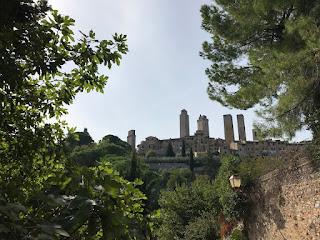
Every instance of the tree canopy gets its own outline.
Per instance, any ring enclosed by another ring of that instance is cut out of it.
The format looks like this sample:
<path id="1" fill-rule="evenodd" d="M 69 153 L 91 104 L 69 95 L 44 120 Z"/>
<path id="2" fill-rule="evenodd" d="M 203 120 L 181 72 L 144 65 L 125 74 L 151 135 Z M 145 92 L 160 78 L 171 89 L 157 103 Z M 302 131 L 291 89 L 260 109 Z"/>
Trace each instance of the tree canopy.
<path id="1" fill-rule="evenodd" d="M 112 40 L 96 40 L 93 30 L 87 34 L 81 33 L 80 40 L 75 40 L 75 35 L 72 29 L 75 21 L 67 16 L 60 15 L 56 10 L 52 10 L 45 1 L 20 0 L 2 2 L 0 11 L 0 100 L 0 157 L 1 161 L 0 167 L 6 171 L 1 171 L 0 176 L 3 190 L 7 188 L 14 188 L 13 184 L 17 184 L 15 188 L 20 189 L 30 184 L 27 179 L 35 179 L 43 174 L 49 174 L 56 165 L 48 163 L 50 159 L 60 159 L 57 146 L 63 137 L 63 128 L 64 124 L 60 117 L 66 113 L 66 105 L 70 105 L 78 92 L 97 90 L 102 92 L 107 80 L 107 76 L 98 73 L 98 65 L 106 65 L 110 68 L 114 63 L 119 64 L 122 54 L 127 53 L 126 36 L 115 34 Z M 32 189 L 36 189 L 40 182 L 33 182 Z M 68 64 L 71 68 L 64 68 Z"/>
<path id="2" fill-rule="evenodd" d="M 184 185 L 178 186 L 172 191 L 162 192 L 159 202 L 161 207 L 160 226 L 156 231 L 159 240 L 174 239 L 179 239 L 183 240 L 190 239 L 204 239 L 202 240 L 216 239 L 218 225 L 216 221 L 219 207 L 216 193 L 213 184 L 205 177 L 199 177 L 190 186 Z"/>
<path id="3" fill-rule="evenodd" d="M 265 120 L 256 125 L 262 130 L 268 130 L 268 135 L 277 136 L 284 134 L 289 137 L 294 136 L 295 132 L 305 126 L 309 127 L 313 132 L 314 136 L 318 136 L 320 128 L 319 122 L 320 116 L 320 89 L 319 68 L 320 56 L 319 52 L 320 40 L 319 16 L 320 12 L 320 2 L 316 0 L 283 0 L 275 1 L 263 0 L 253 1 L 241 0 L 237 1 L 229 0 L 218 0 L 209 5 L 205 5 L 201 8 L 202 20 L 202 26 L 211 36 L 211 40 L 203 42 L 203 49 L 200 55 L 213 63 L 206 71 L 209 80 L 208 93 L 211 99 L 219 102 L 225 106 L 246 109 L 258 106 L 258 114 Z"/>
<path id="4" fill-rule="evenodd" d="M 192 176 L 191 171 L 187 169 L 179 169 L 171 170 L 171 174 L 167 183 L 167 187 L 166 191 L 162 191 L 159 200 L 160 208 L 159 227 L 155 231 L 159 240 L 166 239 L 179 239 L 183 240 L 196 239 L 202 240 L 211 239 L 225 239 L 233 234 L 242 236 L 245 232 L 243 229 L 237 232 L 236 222 L 244 218 L 248 205 L 246 196 L 240 191 L 235 191 L 231 186 L 229 180 L 230 176 L 238 173 L 239 166 L 241 159 L 234 156 L 224 156 L 220 158 L 221 166 L 215 179 L 212 182 L 208 176 L 200 175 Z M 241 172 L 241 177 L 248 178 L 251 170 L 245 169 Z M 230 237 L 230 239 L 239 239 Z"/>
<path id="5" fill-rule="evenodd" d="M 94 32 L 74 34 L 73 30 L 74 20 L 67 16 L 63 16 L 49 6 L 46 1 L 24 0 L 15 0 L 11 1 L 0 1 L 0 155 L 0 239 L 60 239 L 66 237 L 70 239 L 134 239 L 136 233 L 128 225 L 136 225 L 142 221 L 143 201 L 146 197 L 136 187 L 140 182 L 128 182 L 112 169 L 111 164 L 106 162 L 84 165 L 74 161 L 78 157 L 69 155 L 71 149 L 75 147 L 82 150 L 88 145 L 96 147 L 88 133 L 76 133 L 78 141 L 66 143 L 73 138 L 65 138 L 66 124 L 61 118 L 66 112 L 66 106 L 72 103 L 77 93 L 95 91 L 102 92 L 108 77 L 99 73 L 98 69 L 102 64 L 109 68 L 115 64 L 119 65 L 123 54 L 127 53 L 126 35 L 115 34 L 111 40 L 97 40 Z M 113 141 L 118 139 L 109 137 L 99 145 L 100 154 L 105 153 L 124 154 L 128 152 L 127 145 L 118 146 Z M 90 157 L 82 155 L 85 161 Z"/>

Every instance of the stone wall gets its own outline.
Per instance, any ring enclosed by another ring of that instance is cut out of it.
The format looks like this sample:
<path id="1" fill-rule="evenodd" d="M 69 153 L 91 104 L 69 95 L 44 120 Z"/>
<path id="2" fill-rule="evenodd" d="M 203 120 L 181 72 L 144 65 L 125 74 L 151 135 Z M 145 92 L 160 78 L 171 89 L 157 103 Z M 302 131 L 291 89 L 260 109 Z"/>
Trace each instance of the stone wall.
<path id="1" fill-rule="evenodd" d="M 171 163 L 166 162 L 160 163 L 162 162 L 154 163 L 150 163 L 146 162 L 147 165 L 152 169 L 159 169 L 157 170 L 163 169 L 165 170 L 177 168 L 189 168 L 189 165 L 185 163 L 177 163 L 173 162 Z"/>
<path id="2" fill-rule="evenodd" d="M 299 158 L 299 160 L 295 160 L 291 165 L 284 169 L 274 171 L 260 178 L 250 190 L 249 198 L 251 199 L 250 211 L 246 224 L 250 240 L 302 240 L 306 239 L 315 240 L 320 240 L 320 173 L 315 170 L 315 165 L 306 158 Z"/>

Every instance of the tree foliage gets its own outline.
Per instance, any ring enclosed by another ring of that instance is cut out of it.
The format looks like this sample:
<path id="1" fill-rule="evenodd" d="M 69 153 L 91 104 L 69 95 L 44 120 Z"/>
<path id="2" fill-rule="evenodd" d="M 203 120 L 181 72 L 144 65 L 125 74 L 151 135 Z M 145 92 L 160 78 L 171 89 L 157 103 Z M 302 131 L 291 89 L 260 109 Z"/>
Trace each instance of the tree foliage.
<path id="1" fill-rule="evenodd" d="M 46 186 L 37 195 L 33 195 L 24 206 L 19 203 L 11 203 L 7 201 L 3 201 L 0 206 L 0 239 L 59 239 L 64 236 L 70 239 L 82 239 L 86 238 L 101 239 L 133 239 L 135 232 L 127 227 L 131 221 L 140 224 L 142 217 L 142 201 L 146 197 L 134 186 L 137 184 L 128 182 L 118 175 L 118 173 L 113 171 L 110 164 L 105 163 L 94 167 L 84 167 L 74 166 L 65 168 L 65 172 L 53 176 L 46 181 Z"/>
<path id="2" fill-rule="evenodd" d="M 231 234 L 236 222 L 244 218 L 247 207 L 247 199 L 242 191 L 236 191 L 230 187 L 229 177 L 234 174 L 238 174 L 239 165 L 242 161 L 238 157 L 232 156 L 223 156 L 221 159 L 221 164 L 216 177 L 212 183 L 208 176 L 198 175 L 191 183 L 192 175 L 190 171 L 174 170 L 170 171 L 169 179 L 172 179 L 172 183 L 167 182 L 167 190 L 162 192 L 159 200 L 160 208 L 160 221 L 159 226 L 156 232 L 159 240 L 164 239 L 203 239 L 223 239 Z M 182 178 L 182 173 L 188 173 L 189 180 Z M 242 174 L 247 175 L 247 172 L 241 172 Z M 243 234 L 241 229 L 240 233 Z"/>
<path id="3" fill-rule="evenodd" d="M 166 156 L 169 157 L 175 157 L 175 155 L 171 141 L 168 143 L 168 144 L 166 152 Z"/>
<path id="4" fill-rule="evenodd" d="M 221 165 L 217 176 L 214 183 L 215 190 L 216 190 L 221 208 L 221 212 L 225 219 L 230 222 L 236 220 L 240 220 L 243 215 L 245 211 L 245 198 L 241 192 L 238 192 L 231 188 L 229 180 L 229 177 L 233 175 L 238 173 L 239 163 L 240 165 L 240 159 L 236 157 L 232 156 L 224 156 L 221 160 Z"/>
<path id="5" fill-rule="evenodd" d="M 205 158 L 205 162 L 204 166 L 206 175 L 207 175 L 211 178 L 209 179 L 215 179 L 220 167 L 221 163 L 220 158 L 216 155 L 209 151 L 207 157 Z"/>
<path id="6" fill-rule="evenodd" d="M 167 179 L 168 179 L 165 185 L 167 190 L 174 190 L 176 187 L 185 185 L 189 186 L 191 183 L 193 179 L 193 177 L 192 173 L 189 169 L 185 168 L 176 168 L 178 169 L 173 169 L 168 172 L 168 176 Z"/>
<path id="7" fill-rule="evenodd" d="M 182 157 L 186 157 L 186 145 L 184 140 L 182 140 L 181 155 Z"/>
<path id="8" fill-rule="evenodd" d="M 195 218 L 192 222 L 190 222 L 186 228 L 185 238 L 183 239 L 188 240 L 207 240 L 218 239 L 217 237 L 216 226 L 217 228 L 216 216 L 213 215 L 211 211 L 207 213 L 203 213 L 200 217 Z"/>
<path id="9" fill-rule="evenodd" d="M 1 174 L 0 179 L 3 191 L 10 192 L 9 188 L 21 189 L 26 188 L 37 189 L 41 181 L 32 181 L 53 171 L 56 165 L 53 161 L 60 159 L 57 148 L 63 136 L 61 116 L 67 112 L 65 106 L 71 103 L 78 92 L 96 90 L 102 92 L 107 80 L 107 76 L 98 74 L 98 68 L 102 63 L 110 68 L 113 63 L 120 63 L 121 55 L 127 53 L 126 36 L 115 34 L 112 40 L 97 40 L 93 31 L 88 34 L 81 34 L 81 38 L 76 41 L 72 28 L 74 20 L 67 16 L 63 16 L 49 7 L 45 1 L 15 0 L 2 3 L 1 13 L 0 32 L 0 100 L 1 104 L 0 119 L 0 149 L 1 169 L 6 169 Z M 63 67 L 67 64 L 73 67 L 69 70 Z M 52 123 L 49 123 L 48 119 L 52 119 Z M 10 186 L 6 183 L 10 182 Z"/>
<path id="10" fill-rule="evenodd" d="M 128 226 L 139 224 L 142 219 L 142 201 L 146 198 L 136 187 L 139 183 L 128 182 L 112 169 L 110 163 L 102 162 L 98 164 L 79 164 L 80 155 L 68 155 L 76 146 L 67 143 L 70 139 L 65 139 L 66 124 L 60 119 L 66 112 L 66 106 L 71 104 L 77 93 L 94 90 L 102 92 L 108 77 L 98 73 L 98 69 L 102 64 L 110 68 L 114 64 L 119 65 L 122 55 L 127 53 L 126 36 L 115 34 L 112 40 L 98 40 L 92 30 L 87 34 L 80 32 L 77 41 L 72 29 L 75 21 L 67 16 L 60 15 L 56 10 L 52 10 L 46 1 L 22 0 L 1 1 L 0 16 L 0 163 L 0 239 L 61 239 L 65 237 L 72 239 L 135 239 L 134 229 Z M 95 152 L 90 152 L 88 146 L 96 147 L 88 133 L 77 135 L 76 148 L 87 151 L 82 160 L 88 160 Z M 102 142 L 98 147 L 98 154 L 126 152 L 126 146 L 115 147 L 109 142 Z"/>
<path id="11" fill-rule="evenodd" d="M 152 158 L 157 156 L 156 152 L 153 150 L 148 150 L 145 156 L 147 157 L 145 158 Z"/>
<path id="12" fill-rule="evenodd" d="M 131 151 L 131 146 L 126 142 L 121 140 L 119 137 L 112 135 L 109 134 L 109 135 L 104 136 L 101 141 L 106 143 L 107 144 L 114 144 L 119 146 L 123 148 L 127 153 Z"/>
<path id="13" fill-rule="evenodd" d="M 316 0 L 305 1 L 301 0 L 284 0 L 274 1 L 264 0 L 252 1 L 242 0 L 238 1 L 224 0 L 218 0 L 209 5 L 205 5 L 201 8 L 202 20 L 202 26 L 211 36 L 211 41 L 204 42 L 201 56 L 211 61 L 212 65 L 206 70 L 209 81 L 208 93 L 211 99 L 219 102 L 225 106 L 247 109 L 259 105 L 261 109 L 257 112 L 265 121 L 256 125 L 262 129 L 261 134 L 265 134 L 268 129 L 268 135 L 277 136 L 284 134 L 291 138 L 297 129 L 307 126 L 313 131 L 314 135 L 318 137 L 320 128 L 319 122 L 320 116 L 320 87 L 319 68 L 320 56 L 319 52 L 320 40 L 319 16 L 320 12 L 320 2 Z"/>
<path id="14" fill-rule="evenodd" d="M 89 145 L 90 144 L 94 142 L 92 138 L 87 130 L 88 129 L 84 129 L 84 132 L 79 132 L 69 133 L 66 139 L 66 141 L 68 145 L 68 147 L 72 149 L 73 148 L 77 146 Z"/>
<path id="15" fill-rule="evenodd" d="M 132 152 L 130 168 L 130 173 L 129 180 L 133 181 L 137 178 L 139 177 L 138 162 L 137 158 L 136 153 L 135 151 Z"/>
<path id="16" fill-rule="evenodd" d="M 75 134 L 75 137 L 84 135 L 84 133 L 76 133 L 74 134 L 69 134 L 68 138 L 66 139 L 65 144 L 67 145 L 70 152 L 70 159 L 77 163 L 81 165 L 85 165 L 90 166 L 98 164 L 102 158 L 120 158 L 118 157 L 126 158 L 131 152 L 131 146 L 117 137 L 112 135 L 107 135 L 101 140 L 97 143 L 80 144 L 80 141 L 77 141 L 75 145 L 73 139 Z"/>
<path id="17" fill-rule="evenodd" d="M 194 158 L 194 154 L 192 148 L 190 148 L 189 159 L 189 168 L 193 176 L 194 176 L 194 166 L 195 168 L 194 164 L 195 166 Z"/>
<path id="18" fill-rule="evenodd" d="M 243 231 L 239 230 L 240 229 L 235 229 L 232 233 L 230 237 L 230 240 L 248 240 L 248 238 L 244 235 Z"/>
<path id="19" fill-rule="evenodd" d="M 216 222 L 218 211 L 217 195 L 211 182 L 206 177 L 200 177 L 192 183 L 190 187 L 186 185 L 178 186 L 172 191 L 166 191 L 162 193 L 159 202 L 161 207 L 160 212 L 160 226 L 156 231 L 159 240 L 176 239 L 214 239 L 217 225 Z"/>
<path id="20" fill-rule="evenodd" d="M 132 221 L 129 223 L 131 224 L 129 228 L 136 234 L 133 235 L 139 239 L 147 239 L 153 234 L 152 231 L 155 217 L 153 212 L 159 207 L 158 202 L 161 189 L 165 187 L 162 175 L 150 169 L 137 155 L 128 144 L 117 137 L 112 135 L 107 135 L 101 139 L 98 143 L 90 144 L 85 146 L 75 147 L 70 154 L 71 159 L 79 166 L 98 166 L 102 164 L 112 164 L 112 168 L 118 171 L 123 178 L 130 181 L 137 181 L 142 183 L 135 187 L 147 196 L 147 199 L 143 199 L 143 210 L 141 213 L 141 221 L 136 222 Z"/>

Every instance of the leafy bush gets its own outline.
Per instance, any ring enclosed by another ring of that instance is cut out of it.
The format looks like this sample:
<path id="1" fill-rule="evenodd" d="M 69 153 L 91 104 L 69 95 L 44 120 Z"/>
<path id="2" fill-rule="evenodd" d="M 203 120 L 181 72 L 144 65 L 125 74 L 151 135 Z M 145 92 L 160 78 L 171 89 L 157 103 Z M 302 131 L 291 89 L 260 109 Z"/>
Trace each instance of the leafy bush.
<path id="1" fill-rule="evenodd" d="M 98 151 L 97 150 L 97 146 L 94 142 L 94 144 L 87 145 L 75 147 L 69 156 L 71 160 L 72 160 L 76 163 L 83 166 L 92 166 L 97 165 L 100 155 Z"/>
<path id="2" fill-rule="evenodd" d="M 203 213 L 200 217 L 196 218 L 192 221 L 186 226 L 186 230 L 184 240 L 208 240 L 217 239 L 217 224 L 215 215 L 210 212 L 205 212 L 207 213 Z"/>
<path id="3" fill-rule="evenodd" d="M 185 168 L 180 168 L 176 169 L 173 169 L 169 171 L 168 170 L 169 175 L 168 180 L 166 183 L 166 188 L 169 190 L 174 190 L 177 186 L 188 185 L 192 182 L 192 173 L 189 169 Z"/>
<path id="4" fill-rule="evenodd" d="M 128 179 L 130 172 L 130 158 L 129 156 L 125 156 L 109 155 L 108 154 L 100 158 L 100 162 L 109 162 L 113 165 L 111 166 L 120 173 L 120 175 L 127 179 Z"/>
<path id="5" fill-rule="evenodd" d="M 244 232 L 238 229 L 234 229 L 230 236 L 230 240 L 248 240 L 244 233 L 242 233 Z"/>
<path id="6" fill-rule="evenodd" d="M 0 7 L 0 33 L 1 37 L 0 52 L 0 64 L 1 68 L 0 79 L 0 97 L 1 101 L 0 124 L 0 238 L 13 240 L 24 239 L 74 239 L 137 239 L 135 229 L 130 226 L 140 226 L 145 197 L 136 187 L 138 183 L 128 182 L 112 169 L 110 163 L 93 164 L 103 153 L 124 154 L 128 152 L 128 146 L 115 137 L 106 137 L 107 144 L 93 144 L 89 134 L 78 134 L 76 141 L 68 145 L 64 134 L 67 128 L 62 116 L 67 113 L 67 106 L 71 104 L 79 92 L 103 91 L 108 77 L 98 73 L 102 65 L 110 68 L 115 64 L 119 65 L 122 55 L 128 51 L 125 35 L 114 34 L 112 39 L 99 41 L 92 30 L 88 34 L 80 33 L 76 38 L 73 30 L 74 20 L 67 16 L 61 15 L 50 7 L 46 1 L 21 0 L 19 1 L 7 1 Z M 78 147 L 71 157 L 65 153 L 80 145 L 86 147 Z M 73 164 L 78 160 L 80 164 Z"/>
<path id="7" fill-rule="evenodd" d="M 221 158 L 221 165 L 216 179 L 214 183 L 214 186 L 218 196 L 219 202 L 221 206 L 223 214 L 227 221 L 231 221 L 240 219 L 245 209 L 244 203 L 245 201 L 244 197 L 241 192 L 235 190 L 230 187 L 229 177 L 237 173 L 240 162 L 240 158 L 233 156 L 225 156 Z"/>
<path id="8" fill-rule="evenodd" d="M 131 147 L 127 142 L 123 141 L 118 137 L 113 135 L 107 135 L 105 136 L 104 136 L 100 142 L 104 142 L 110 144 L 114 144 L 118 146 L 122 146 L 121 147 L 129 152 L 130 152 L 131 148 Z"/>
<path id="9" fill-rule="evenodd" d="M 207 174 L 210 178 L 211 179 L 215 179 L 220 167 L 221 163 L 220 158 L 211 154 L 210 154 L 205 158 L 198 158 L 196 161 L 196 166 L 203 166 L 205 170 L 204 169 L 206 176 Z"/>
<path id="10" fill-rule="evenodd" d="M 213 185 L 207 177 L 200 176 L 189 186 L 184 185 L 180 186 L 177 186 L 174 191 L 166 191 L 162 192 L 159 202 L 160 206 L 160 225 L 156 232 L 159 240 L 176 239 L 187 239 L 187 233 L 193 234 L 193 236 L 198 236 L 198 240 L 201 235 L 208 237 L 204 239 L 209 239 L 213 235 L 215 235 L 215 226 L 214 222 L 219 211 L 219 205 L 216 193 L 214 189 Z M 208 223 L 209 225 L 202 226 L 202 230 L 207 231 L 200 233 L 196 228 L 202 223 Z M 213 230 L 212 234 L 209 234 L 209 230 Z"/>
<path id="11" fill-rule="evenodd" d="M 116 172 L 112 169 L 110 163 L 102 163 L 98 166 L 92 167 L 88 167 L 69 164 L 67 168 L 47 179 L 45 188 L 36 195 L 32 196 L 26 206 L 18 203 L 11 203 L 0 198 L 0 233 L 1 239 L 22 239 L 22 236 L 29 236 L 25 239 L 54 239 L 58 236 L 72 237 L 72 239 L 81 239 L 84 234 L 89 238 L 100 237 L 113 239 L 124 238 L 133 238 L 135 234 L 135 230 L 127 226 L 131 224 L 141 224 L 143 207 L 142 202 L 146 198 L 135 186 L 142 183 L 131 183 L 125 180 Z"/>
<path id="12" fill-rule="evenodd" d="M 128 157 L 131 151 L 131 147 L 117 137 L 112 135 L 108 135 L 101 140 L 98 144 L 95 143 L 87 145 L 78 146 L 74 148 L 71 152 L 70 157 L 73 161 L 80 165 L 91 166 L 97 165 L 101 158 L 106 157 L 113 159 L 112 156 L 118 157 L 120 156 L 124 157 Z"/>
<path id="13" fill-rule="evenodd" d="M 146 154 L 146 158 L 156 157 L 157 156 L 155 151 L 151 150 L 149 150 Z"/>
<path id="14" fill-rule="evenodd" d="M 68 146 L 69 147 L 73 148 L 77 146 L 89 145 L 90 144 L 94 142 L 89 133 L 88 133 L 86 129 L 85 132 L 79 132 L 69 133 L 65 141 Z"/>
<path id="15" fill-rule="evenodd" d="M 249 157 L 241 159 L 241 164 L 240 162 L 238 171 L 243 181 L 243 185 L 246 185 L 271 171 L 285 167 L 288 163 L 287 159 L 283 158 L 285 157 L 279 156 L 281 157 Z"/>
<path id="16" fill-rule="evenodd" d="M 97 146 L 97 150 L 100 156 L 107 155 L 107 154 L 111 154 L 123 156 L 127 155 L 131 152 L 131 148 L 127 148 L 117 144 L 113 143 L 112 143 L 101 141 Z"/>

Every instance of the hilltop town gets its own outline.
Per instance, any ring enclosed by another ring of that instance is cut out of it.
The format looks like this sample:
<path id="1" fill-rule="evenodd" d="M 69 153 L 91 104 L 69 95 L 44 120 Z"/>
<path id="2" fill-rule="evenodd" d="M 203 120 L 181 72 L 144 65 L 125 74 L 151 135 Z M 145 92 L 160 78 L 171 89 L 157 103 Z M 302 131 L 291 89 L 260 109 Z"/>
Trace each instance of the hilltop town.
<path id="1" fill-rule="evenodd" d="M 239 140 L 235 140 L 234 128 L 233 126 L 232 115 L 228 114 L 223 116 L 225 138 L 223 139 L 210 137 L 209 130 L 209 119 L 204 115 L 200 115 L 197 121 L 197 129 L 193 136 L 190 134 L 189 121 L 189 116 L 186 110 L 182 109 L 180 116 L 180 138 L 160 139 L 154 136 L 149 136 L 137 146 L 137 152 L 142 155 L 146 155 L 149 151 L 153 151 L 158 157 L 165 156 L 170 143 L 176 156 L 182 155 L 182 150 L 188 153 L 191 148 L 195 155 L 196 156 L 210 152 L 212 153 L 223 154 L 232 153 L 241 156 L 273 156 L 278 154 L 282 151 L 288 150 L 292 151 L 299 150 L 305 146 L 305 142 L 297 143 L 290 143 L 287 141 L 274 140 L 270 139 L 264 140 L 258 140 L 257 133 L 255 129 L 252 130 L 253 140 L 247 140 L 244 117 L 241 113 L 237 115 L 237 127 Z M 131 146 L 132 148 L 136 148 L 136 139 L 135 130 L 130 130 L 128 133 L 127 141 Z"/>

